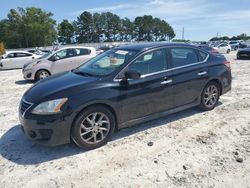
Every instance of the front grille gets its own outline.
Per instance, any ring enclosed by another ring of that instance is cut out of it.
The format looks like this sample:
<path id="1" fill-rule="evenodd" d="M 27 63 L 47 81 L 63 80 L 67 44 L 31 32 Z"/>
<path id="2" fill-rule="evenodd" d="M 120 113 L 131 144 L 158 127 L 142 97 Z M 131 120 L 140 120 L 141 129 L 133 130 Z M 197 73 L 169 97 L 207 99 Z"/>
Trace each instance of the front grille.
<path id="1" fill-rule="evenodd" d="M 30 103 L 22 99 L 20 105 L 20 111 L 22 115 L 23 115 L 26 110 L 33 104 L 31 103 Z"/>

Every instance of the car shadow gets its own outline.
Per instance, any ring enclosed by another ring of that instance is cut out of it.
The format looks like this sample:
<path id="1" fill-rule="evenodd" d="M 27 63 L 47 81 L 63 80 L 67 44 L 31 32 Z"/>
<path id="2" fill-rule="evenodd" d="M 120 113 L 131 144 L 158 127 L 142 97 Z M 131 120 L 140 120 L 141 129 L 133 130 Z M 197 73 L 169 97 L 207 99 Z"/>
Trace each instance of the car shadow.
<path id="1" fill-rule="evenodd" d="M 33 84 L 36 82 L 29 80 L 19 80 L 14 82 L 16 83 L 14 84 L 20 85 Z"/>
<path id="2" fill-rule="evenodd" d="M 15 163 L 22 165 L 30 165 L 39 164 L 50 161 L 70 156 L 76 155 L 81 153 L 88 152 L 88 150 L 84 150 L 79 148 L 73 143 L 68 144 L 60 146 L 52 147 L 48 147 L 35 144 L 28 140 L 23 133 L 21 129 L 21 125 L 16 125 L 8 130 L 0 139 L 0 155 L 6 159 Z M 110 142 L 114 142 L 114 141 L 133 134 L 147 130 L 151 128 L 161 126 L 167 124 L 166 127 L 170 122 L 174 122 L 187 117 L 191 116 L 195 114 L 202 113 L 198 108 L 192 108 L 187 110 L 186 110 L 170 115 L 160 118 L 144 123 L 138 124 L 128 128 L 126 128 L 116 132 Z M 222 104 L 220 101 L 217 106 Z"/>

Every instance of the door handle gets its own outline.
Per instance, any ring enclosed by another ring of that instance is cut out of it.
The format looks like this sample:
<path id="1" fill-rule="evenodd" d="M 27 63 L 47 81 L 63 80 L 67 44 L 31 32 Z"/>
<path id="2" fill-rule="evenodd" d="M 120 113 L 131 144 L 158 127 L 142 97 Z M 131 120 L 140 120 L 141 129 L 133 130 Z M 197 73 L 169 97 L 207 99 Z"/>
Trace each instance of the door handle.
<path id="1" fill-rule="evenodd" d="M 164 81 L 163 81 L 159 84 L 163 85 L 167 84 L 172 83 L 172 80 L 166 80 Z"/>
<path id="2" fill-rule="evenodd" d="M 208 73 L 205 71 L 201 72 L 198 73 L 199 76 L 206 75 Z"/>

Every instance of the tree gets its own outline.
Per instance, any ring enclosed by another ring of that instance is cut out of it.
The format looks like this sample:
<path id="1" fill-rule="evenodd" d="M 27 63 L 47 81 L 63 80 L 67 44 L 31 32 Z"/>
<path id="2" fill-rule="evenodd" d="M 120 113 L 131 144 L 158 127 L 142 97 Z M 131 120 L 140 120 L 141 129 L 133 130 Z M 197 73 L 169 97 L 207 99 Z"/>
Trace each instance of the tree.
<path id="1" fill-rule="evenodd" d="M 11 9 L 6 19 L 1 21 L 1 27 L 0 31 L 1 35 L 1 40 L 5 42 L 5 43 L 8 48 L 14 48 L 33 47 L 38 46 L 51 45 L 56 38 L 56 31 L 55 29 L 56 21 L 51 18 L 53 14 L 49 12 L 48 13 L 39 8 L 31 7 L 26 9 L 20 8 L 16 9 Z"/>
<path id="2" fill-rule="evenodd" d="M 69 43 L 67 44 L 71 43 L 71 38 L 74 34 L 75 29 L 73 25 L 74 24 L 69 23 L 69 21 L 65 19 L 58 25 L 58 32 L 59 36 L 66 38 L 66 43 Z"/>
<path id="3" fill-rule="evenodd" d="M 0 42 L 0 55 L 1 55 L 5 53 L 5 49 L 4 44 L 3 42 Z"/>
<path id="4" fill-rule="evenodd" d="M 90 12 L 84 11 L 78 18 L 77 16 L 77 21 L 75 23 L 77 27 L 77 33 L 79 36 L 78 41 L 81 43 L 86 42 L 88 43 L 92 42 L 93 34 L 94 27 L 92 14 Z"/>

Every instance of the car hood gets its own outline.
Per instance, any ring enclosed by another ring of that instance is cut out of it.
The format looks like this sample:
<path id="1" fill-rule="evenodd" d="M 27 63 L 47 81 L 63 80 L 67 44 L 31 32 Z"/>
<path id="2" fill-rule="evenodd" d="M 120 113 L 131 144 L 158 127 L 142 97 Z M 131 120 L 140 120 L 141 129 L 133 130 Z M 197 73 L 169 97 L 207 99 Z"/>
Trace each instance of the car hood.
<path id="1" fill-rule="evenodd" d="M 43 101 L 51 100 L 59 98 L 68 97 L 71 95 L 74 95 L 76 91 L 80 93 L 83 89 L 88 87 L 87 85 L 94 82 L 101 78 L 93 77 L 89 77 L 76 74 L 72 72 L 63 72 L 65 73 L 56 74 L 38 82 L 25 92 L 23 99 L 31 103 L 39 103 Z"/>
<path id="2" fill-rule="evenodd" d="M 250 48 L 245 48 L 243 49 L 238 50 L 241 52 L 250 52 Z"/>

